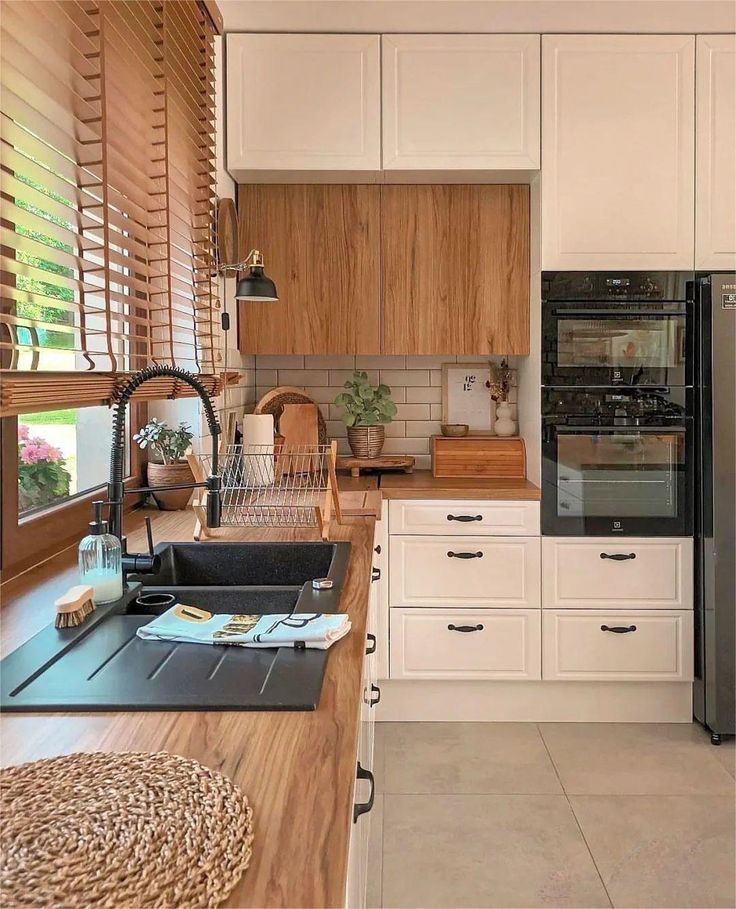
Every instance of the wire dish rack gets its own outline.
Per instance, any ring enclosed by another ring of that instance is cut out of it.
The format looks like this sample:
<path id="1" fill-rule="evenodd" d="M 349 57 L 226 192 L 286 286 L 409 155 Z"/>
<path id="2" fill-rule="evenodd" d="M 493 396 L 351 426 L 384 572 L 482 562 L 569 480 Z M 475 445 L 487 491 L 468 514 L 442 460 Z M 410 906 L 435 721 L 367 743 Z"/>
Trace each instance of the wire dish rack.
<path id="1" fill-rule="evenodd" d="M 221 527 L 317 527 L 323 539 L 329 539 L 329 526 L 333 513 L 340 523 L 342 519 L 335 472 L 336 442 L 320 445 L 277 445 L 230 444 L 223 446 L 219 457 L 222 481 Z M 189 455 L 189 462 L 196 479 L 202 482 L 210 472 L 210 455 Z M 194 539 L 212 535 L 206 524 L 206 510 L 203 502 L 195 502 L 193 506 L 197 517 Z"/>

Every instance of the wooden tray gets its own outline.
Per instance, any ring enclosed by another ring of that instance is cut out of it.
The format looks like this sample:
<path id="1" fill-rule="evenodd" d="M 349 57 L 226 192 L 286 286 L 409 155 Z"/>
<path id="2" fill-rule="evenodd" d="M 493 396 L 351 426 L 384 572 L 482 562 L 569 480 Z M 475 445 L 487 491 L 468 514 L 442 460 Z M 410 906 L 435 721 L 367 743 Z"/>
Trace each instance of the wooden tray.
<path id="1" fill-rule="evenodd" d="M 461 438 L 433 436 L 431 443 L 433 477 L 441 478 L 478 477 L 495 478 L 526 478 L 526 457 L 524 441 L 519 437 L 496 437 L 469 435 Z"/>
<path id="2" fill-rule="evenodd" d="M 357 458 L 350 456 L 339 456 L 336 462 L 337 469 L 349 469 L 352 477 L 359 477 L 361 469 L 366 470 L 380 470 L 399 469 L 409 474 L 414 470 L 415 460 L 414 456 L 384 456 L 376 458 Z"/>

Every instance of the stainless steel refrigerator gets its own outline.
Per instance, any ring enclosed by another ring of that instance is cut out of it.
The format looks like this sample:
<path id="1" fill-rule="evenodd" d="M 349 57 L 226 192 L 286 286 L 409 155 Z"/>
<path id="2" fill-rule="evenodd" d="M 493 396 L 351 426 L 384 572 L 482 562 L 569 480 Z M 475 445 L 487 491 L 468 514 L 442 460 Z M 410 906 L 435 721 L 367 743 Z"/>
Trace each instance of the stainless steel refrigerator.
<path id="1" fill-rule="evenodd" d="M 721 735 L 736 733 L 736 274 L 714 273 L 696 277 L 694 288 L 696 316 L 696 366 L 695 581 L 695 660 L 694 715 L 710 730 L 712 743 L 720 745 Z"/>

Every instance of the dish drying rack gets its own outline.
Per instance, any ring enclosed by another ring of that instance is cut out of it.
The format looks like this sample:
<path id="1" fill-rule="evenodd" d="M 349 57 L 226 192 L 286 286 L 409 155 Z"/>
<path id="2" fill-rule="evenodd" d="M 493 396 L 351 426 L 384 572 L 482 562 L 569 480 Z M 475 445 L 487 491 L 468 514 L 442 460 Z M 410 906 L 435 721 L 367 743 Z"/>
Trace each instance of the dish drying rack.
<path id="1" fill-rule="evenodd" d="M 222 480 L 221 527 L 273 527 L 290 528 L 317 527 L 323 540 L 329 539 L 329 528 L 333 513 L 338 523 L 342 522 L 336 475 L 337 443 L 326 444 L 292 445 L 285 443 L 279 445 L 227 444 L 222 447 L 219 457 Z M 203 483 L 210 471 L 211 456 L 189 454 L 188 460 L 196 480 Z M 197 519 L 194 532 L 194 540 L 213 535 L 206 522 L 206 509 L 203 501 L 194 501 L 193 507 Z"/>

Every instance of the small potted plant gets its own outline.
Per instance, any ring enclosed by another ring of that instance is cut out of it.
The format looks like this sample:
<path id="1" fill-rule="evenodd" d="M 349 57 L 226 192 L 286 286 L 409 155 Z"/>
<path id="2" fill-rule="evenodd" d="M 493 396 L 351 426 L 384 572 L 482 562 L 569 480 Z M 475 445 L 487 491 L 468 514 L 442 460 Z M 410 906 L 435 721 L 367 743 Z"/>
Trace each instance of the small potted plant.
<path id="1" fill-rule="evenodd" d="M 185 458 L 193 437 L 189 424 L 182 421 L 176 429 L 168 428 L 166 421 L 160 421 L 154 417 L 132 437 L 142 450 L 148 449 L 147 477 L 149 486 L 170 485 L 192 483 L 194 479 L 191 469 Z M 179 510 L 185 508 L 192 493 L 190 489 L 157 492 L 153 495 L 161 510 Z"/>
<path id="2" fill-rule="evenodd" d="M 380 456 L 385 440 L 385 425 L 391 422 L 397 411 L 396 406 L 390 397 L 391 391 L 387 385 L 372 386 L 366 372 L 355 371 L 352 378 L 344 384 L 345 391 L 337 395 L 334 403 L 344 409 L 343 419 L 347 428 L 348 441 L 354 456 L 358 458 L 376 458 Z"/>

